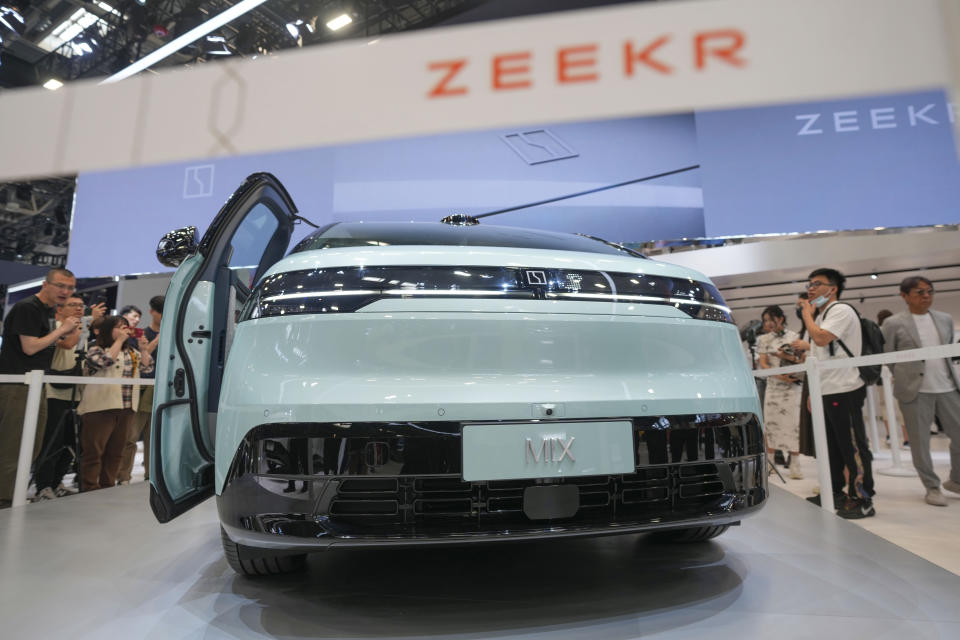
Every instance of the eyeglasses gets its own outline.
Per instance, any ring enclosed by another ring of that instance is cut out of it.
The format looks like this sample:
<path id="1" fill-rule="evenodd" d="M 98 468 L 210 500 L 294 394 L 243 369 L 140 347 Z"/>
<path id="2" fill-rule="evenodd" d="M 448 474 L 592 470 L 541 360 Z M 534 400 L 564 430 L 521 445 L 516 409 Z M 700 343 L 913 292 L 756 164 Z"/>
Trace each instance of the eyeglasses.
<path id="1" fill-rule="evenodd" d="M 56 283 L 48 281 L 44 281 L 51 286 L 66 292 L 71 293 L 76 291 L 76 287 L 74 285 L 70 285 L 62 283 Z"/>
<path id="2" fill-rule="evenodd" d="M 927 295 L 931 296 L 935 293 L 933 287 L 928 289 L 916 289 L 911 292 L 919 296 L 925 296 Z"/>
<path id="3" fill-rule="evenodd" d="M 809 281 L 806 286 L 807 289 L 814 289 L 818 288 L 822 286 L 830 286 L 830 282 L 816 281 Z"/>

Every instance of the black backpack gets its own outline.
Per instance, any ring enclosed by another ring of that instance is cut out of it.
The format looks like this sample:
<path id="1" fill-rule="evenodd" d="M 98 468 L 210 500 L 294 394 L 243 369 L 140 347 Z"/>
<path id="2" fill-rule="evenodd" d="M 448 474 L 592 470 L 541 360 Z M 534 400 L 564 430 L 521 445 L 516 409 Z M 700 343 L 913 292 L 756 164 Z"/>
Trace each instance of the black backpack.
<path id="1" fill-rule="evenodd" d="M 845 304 L 854 310 L 859 320 L 861 332 L 861 342 L 862 346 L 860 355 L 864 356 L 883 353 L 885 340 L 878 324 L 871 320 L 860 315 L 856 308 L 847 303 L 838 303 Z M 880 380 L 882 365 L 859 366 L 858 368 L 861 379 L 868 385 L 875 384 Z M 855 356 L 839 337 L 837 341 L 850 358 Z M 830 356 L 834 355 L 834 347 L 832 341 L 829 346 Z M 824 313 L 824 320 L 829 311 L 829 307 Z"/>

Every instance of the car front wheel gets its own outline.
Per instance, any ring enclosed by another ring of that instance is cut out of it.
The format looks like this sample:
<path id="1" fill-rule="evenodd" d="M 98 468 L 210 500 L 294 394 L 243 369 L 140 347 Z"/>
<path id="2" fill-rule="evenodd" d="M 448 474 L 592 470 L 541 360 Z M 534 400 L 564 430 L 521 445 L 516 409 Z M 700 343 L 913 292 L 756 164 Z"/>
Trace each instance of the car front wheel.
<path id="1" fill-rule="evenodd" d="M 305 568 L 306 554 L 286 555 L 273 555 L 249 548 L 232 541 L 221 526 L 221 538 L 227 562 L 233 570 L 242 575 L 249 576 L 260 576 L 277 575 L 294 572 Z"/>

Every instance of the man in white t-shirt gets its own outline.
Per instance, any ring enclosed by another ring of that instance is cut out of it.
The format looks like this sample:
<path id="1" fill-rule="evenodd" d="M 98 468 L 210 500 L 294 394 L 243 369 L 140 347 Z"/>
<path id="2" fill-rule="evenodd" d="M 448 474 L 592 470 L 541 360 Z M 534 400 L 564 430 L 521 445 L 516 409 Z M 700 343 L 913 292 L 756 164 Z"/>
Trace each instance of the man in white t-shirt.
<path id="1" fill-rule="evenodd" d="M 949 479 L 942 484 L 944 488 L 954 493 L 960 493 L 960 379 L 947 358 L 890 364 L 894 377 L 893 392 L 899 403 L 911 445 L 913 463 L 926 490 L 926 503 L 936 506 L 947 506 L 947 500 L 940 491 L 940 479 L 934 470 L 929 447 L 930 433 L 929 428 L 935 417 L 939 419 L 950 440 L 951 471 Z M 953 319 L 949 314 L 931 309 L 934 291 L 931 281 L 921 276 L 912 276 L 904 279 L 900 286 L 900 294 L 909 308 L 887 319 L 882 328 L 885 340 L 885 352 L 935 346 L 952 343 L 954 338 Z"/>
<path id="2" fill-rule="evenodd" d="M 858 519 L 875 515 L 872 499 L 875 492 L 872 471 L 872 456 L 866 434 L 862 414 L 866 388 L 855 365 L 847 368 L 827 369 L 821 371 L 821 385 L 833 492 L 838 515 L 848 519 Z M 844 289 L 845 277 L 834 269 L 825 268 L 815 270 L 809 275 L 807 299 L 800 298 L 798 304 L 809 341 L 799 340 L 793 343 L 794 349 L 806 350 L 818 360 L 843 359 L 861 354 L 862 338 L 858 313 L 852 306 L 838 300 Z M 844 494 L 845 483 L 844 468 L 847 472 L 848 494 Z"/>

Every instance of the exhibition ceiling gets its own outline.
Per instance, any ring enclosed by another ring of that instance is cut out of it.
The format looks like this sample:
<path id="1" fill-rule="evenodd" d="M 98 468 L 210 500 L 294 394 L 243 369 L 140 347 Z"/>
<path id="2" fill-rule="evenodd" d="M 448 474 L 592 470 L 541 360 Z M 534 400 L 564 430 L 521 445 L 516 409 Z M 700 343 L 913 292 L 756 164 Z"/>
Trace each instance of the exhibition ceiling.
<path id="1" fill-rule="evenodd" d="M 280 50 L 314 45 L 356 37 L 369 37 L 436 25 L 482 3 L 476 0 L 358 0 L 347 2 L 336 0 L 125 0 L 1 0 L 0 5 L 0 61 L 0 87 L 29 86 L 55 80 L 61 82 L 112 75 L 227 10 L 234 9 L 238 17 L 189 44 L 157 63 L 155 68 L 212 62 L 233 56 L 266 55 Z"/>

